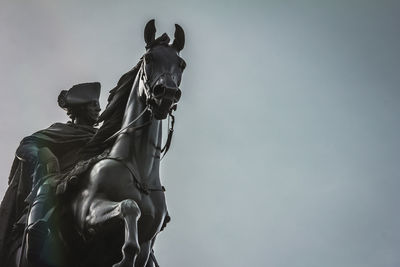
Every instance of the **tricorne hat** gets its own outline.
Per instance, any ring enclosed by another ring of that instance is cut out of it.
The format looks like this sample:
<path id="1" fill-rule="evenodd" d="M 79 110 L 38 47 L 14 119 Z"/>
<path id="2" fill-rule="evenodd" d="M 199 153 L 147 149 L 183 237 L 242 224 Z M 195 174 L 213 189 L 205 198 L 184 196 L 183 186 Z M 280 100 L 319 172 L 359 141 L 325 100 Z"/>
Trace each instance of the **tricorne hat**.
<path id="1" fill-rule="evenodd" d="M 71 107 L 89 103 L 95 101 L 99 101 L 100 91 L 101 86 L 99 82 L 92 82 L 90 83 L 85 83 L 77 84 L 68 90 L 64 90 L 59 94 L 58 99 L 58 103 L 61 108 L 66 109 Z"/>

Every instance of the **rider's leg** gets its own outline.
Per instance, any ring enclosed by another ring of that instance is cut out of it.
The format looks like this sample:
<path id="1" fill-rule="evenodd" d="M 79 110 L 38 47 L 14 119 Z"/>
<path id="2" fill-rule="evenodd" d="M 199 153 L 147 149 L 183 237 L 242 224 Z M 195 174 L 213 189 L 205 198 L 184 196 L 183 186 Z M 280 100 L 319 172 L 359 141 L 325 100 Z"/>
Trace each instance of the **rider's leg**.
<path id="1" fill-rule="evenodd" d="M 113 265 L 113 267 L 130 267 L 134 266 L 135 261 L 140 249 L 138 238 L 138 233 L 137 224 L 141 215 L 140 208 L 134 200 L 128 199 L 119 202 L 115 202 L 102 199 L 93 199 L 90 204 L 89 213 L 86 219 L 87 231 L 95 231 L 108 222 L 116 218 L 123 219 L 125 226 L 125 239 L 122 251 L 123 259 L 118 263 Z"/>
<path id="2" fill-rule="evenodd" d="M 51 207 L 52 191 L 50 184 L 45 183 L 40 187 L 37 195 L 32 205 L 28 220 L 26 242 L 26 255 L 29 262 L 36 262 L 40 259 L 40 255 L 42 251 L 45 242 L 50 232 L 49 229 L 49 225 L 46 216 Z"/>
<path id="3" fill-rule="evenodd" d="M 45 242 L 49 234 L 48 216 L 49 211 L 54 205 L 54 191 L 51 185 L 52 176 L 59 174 L 60 171 L 58 161 L 52 152 L 47 148 L 42 148 L 39 152 L 39 170 L 37 170 L 37 176 L 43 176 L 41 177 L 36 177 L 36 182 L 39 183 L 41 179 L 46 179 L 39 188 L 36 196 L 30 210 L 27 227 L 26 246 L 27 258 L 29 262 L 37 262 L 40 258 L 41 253 Z"/>

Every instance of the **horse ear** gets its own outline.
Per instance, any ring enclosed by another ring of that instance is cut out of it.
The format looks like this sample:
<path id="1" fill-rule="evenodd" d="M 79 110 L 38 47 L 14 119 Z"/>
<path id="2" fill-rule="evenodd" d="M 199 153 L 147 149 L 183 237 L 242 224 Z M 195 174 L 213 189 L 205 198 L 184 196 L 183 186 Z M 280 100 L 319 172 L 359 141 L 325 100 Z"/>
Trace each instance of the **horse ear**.
<path id="1" fill-rule="evenodd" d="M 185 36 L 184 31 L 180 25 L 176 24 L 175 25 L 175 29 L 174 40 L 172 45 L 178 52 L 182 50 L 184 48 L 185 40 Z"/>
<path id="2" fill-rule="evenodd" d="M 155 20 L 153 19 L 148 22 L 147 23 L 144 30 L 144 39 L 147 45 L 148 45 L 154 41 L 155 39 L 156 28 L 155 27 Z"/>

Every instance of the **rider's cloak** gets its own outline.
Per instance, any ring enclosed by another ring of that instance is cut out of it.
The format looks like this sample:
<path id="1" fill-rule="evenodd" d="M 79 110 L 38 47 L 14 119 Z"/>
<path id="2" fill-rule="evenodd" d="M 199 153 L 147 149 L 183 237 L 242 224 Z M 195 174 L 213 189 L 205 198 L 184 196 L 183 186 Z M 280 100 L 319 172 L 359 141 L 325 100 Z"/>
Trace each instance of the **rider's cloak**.
<path id="1" fill-rule="evenodd" d="M 26 214 L 27 206 L 26 199 L 30 192 L 32 187 L 32 175 L 34 170 L 34 166 L 26 166 L 29 164 L 21 160 L 15 156 L 12 166 L 8 181 L 8 187 L 0 206 L 0 267 L 7 261 L 7 257 L 11 251 L 10 250 L 15 249 L 15 240 L 22 237 L 21 228 L 15 227 L 17 223 L 25 223 L 24 214 Z M 89 126 L 78 125 L 70 123 L 55 123 L 48 128 L 37 132 L 23 139 L 20 144 L 20 147 L 28 144 L 36 146 L 39 148 L 48 147 L 58 159 L 61 172 L 66 172 L 76 164 L 80 159 L 78 152 L 93 136 L 97 129 Z"/>

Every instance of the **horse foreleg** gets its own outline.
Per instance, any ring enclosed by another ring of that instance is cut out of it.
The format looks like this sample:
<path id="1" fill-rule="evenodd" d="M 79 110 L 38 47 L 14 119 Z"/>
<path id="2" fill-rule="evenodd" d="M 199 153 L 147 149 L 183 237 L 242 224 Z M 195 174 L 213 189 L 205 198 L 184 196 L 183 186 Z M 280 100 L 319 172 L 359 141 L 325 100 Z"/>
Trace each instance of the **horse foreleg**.
<path id="1" fill-rule="evenodd" d="M 149 257 L 152 245 L 151 240 L 141 244 L 140 248 L 140 252 L 137 258 L 135 263 L 135 267 L 143 267 L 148 266 L 145 264 L 149 261 Z"/>
<path id="2" fill-rule="evenodd" d="M 125 240 L 122 249 L 122 253 L 123 257 L 121 261 L 113 265 L 113 267 L 133 267 L 137 256 L 139 254 L 140 248 L 138 237 L 137 223 L 141 215 L 140 209 L 135 200 L 127 199 L 120 202 L 116 202 L 100 199 L 92 201 L 89 209 L 89 213 L 86 219 L 86 222 L 89 229 L 95 229 L 110 220 L 116 218 L 124 219 L 125 229 Z"/>

